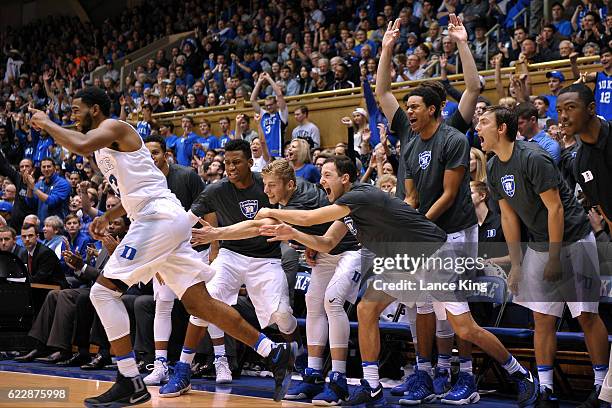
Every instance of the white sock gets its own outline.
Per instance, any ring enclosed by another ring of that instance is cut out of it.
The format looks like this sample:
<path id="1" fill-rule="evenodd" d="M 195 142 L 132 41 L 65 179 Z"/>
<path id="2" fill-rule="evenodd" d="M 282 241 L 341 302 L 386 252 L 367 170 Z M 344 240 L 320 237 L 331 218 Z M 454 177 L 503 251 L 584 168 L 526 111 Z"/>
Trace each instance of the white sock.
<path id="1" fill-rule="evenodd" d="M 518 371 L 525 375 L 527 374 L 527 370 L 521 366 L 511 353 L 507 361 L 501 366 L 511 375 Z"/>
<path id="2" fill-rule="evenodd" d="M 373 362 L 367 362 L 362 362 L 362 366 L 364 378 L 368 383 L 370 387 L 374 389 L 378 387 L 380 383 L 379 378 L 378 363 L 377 361 Z"/>
<path id="3" fill-rule="evenodd" d="M 125 377 L 131 378 L 140 375 L 135 359 L 135 355 L 133 351 L 123 356 L 117 356 L 116 360 L 119 372 Z"/>
<path id="4" fill-rule="evenodd" d="M 186 363 L 190 365 L 191 365 L 195 356 L 195 350 L 190 348 L 184 347 L 183 346 L 180 357 L 180 362 Z"/>
<path id="5" fill-rule="evenodd" d="M 311 357 L 309 355 L 307 359 L 308 367 L 317 370 L 321 370 L 323 366 L 323 358 L 319 357 Z"/>
<path id="6" fill-rule="evenodd" d="M 226 354 L 225 348 L 225 344 L 221 344 L 223 345 L 215 345 L 213 346 L 214 352 L 215 357 L 225 356 Z"/>
<path id="7" fill-rule="evenodd" d="M 438 356 L 438 360 L 437 367 L 442 370 L 444 370 L 449 373 L 451 372 L 451 356 L 446 354 L 439 354 Z"/>
<path id="8" fill-rule="evenodd" d="M 155 359 L 158 360 L 167 361 L 167 350 L 157 350 L 156 348 L 155 353 Z"/>
<path id="9" fill-rule="evenodd" d="M 553 375 L 554 373 L 553 366 L 549 365 L 538 365 L 537 368 L 540 385 L 540 390 L 542 391 L 546 388 L 553 392 Z"/>
<path id="10" fill-rule="evenodd" d="M 429 376 L 433 378 L 433 371 L 431 361 L 428 359 L 417 357 L 417 366 L 418 370 L 426 372 Z"/>
<path id="11" fill-rule="evenodd" d="M 460 356 L 460 372 L 465 372 L 471 375 L 473 375 L 473 371 L 472 360 L 471 358 L 461 358 Z"/>
<path id="12" fill-rule="evenodd" d="M 271 351 L 273 344 L 273 342 L 263 334 L 261 332 L 259 336 L 259 337 L 253 348 L 257 353 L 263 357 L 268 357 Z"/>
<path id="13" fill-rule="evenodd" d="M 593 365 L 594 377 L 594 384 L 595 386 L 599 386 L 603 385 L 604 380 L 607 374 L 609 367 L 608 365 Z"/>
<path id="14" fill-rule="evenodd" d="M 332 371 L 342 373 L 342 374 L 346 374 L 346 367 L 347 365 L 346 360 L 332 360 Z"/>

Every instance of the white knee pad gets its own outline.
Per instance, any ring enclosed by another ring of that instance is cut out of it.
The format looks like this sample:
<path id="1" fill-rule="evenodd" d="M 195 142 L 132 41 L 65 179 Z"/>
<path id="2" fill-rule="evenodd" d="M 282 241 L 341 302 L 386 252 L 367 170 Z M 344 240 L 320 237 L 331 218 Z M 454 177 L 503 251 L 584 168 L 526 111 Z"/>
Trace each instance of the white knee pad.
<path id="1" fill-rule="evenodd" d="M 313 346 L 324 346 L 327 344 L 328 336 L 328 321 L 322 298 L 308 295 L 308 293 L 305 295 L 307 308 L 306 313 L 306 330 L 307 344 Z"/>
<path id="2" fill-rule="evenodd" d="M 416 309 L 418 314 L 427 314 L 434 313 L 434 310 L 433 303 L 429 302 L 424 302 L 426 303 L 417 303 Z"/>
<path id="3" fill-rule="evenodd" d="M 284 334 L 290 334 L 294 332 L 297 327 L 297 322 L 296 318 L 292 315 L 292 310 L 286 298 L 282 298 L 279 304 L 277 309 L 271 316 L 270 320 L 270 324 L 276 323 L 278 327 L 280 332 Z"/>
<path id="4" fill-rule="evenodd" d="M 192 315 L 190 315 L 189 319 L 189 323 L 199 327 L 208 327 L 209 325 L 210 324 L 206 321 L 196 316 Z"/>
<path id="5" fill-rule="evenodd" d="M 212 339 L 216 339 L 223 338 L 224 336 L 224 332 L 214 324 L 210 324 L 208 327 L 208 332 L 211 338 Z"/>
<path id="6" fill-rule="evenodd" d="M 90 299 L 97 312 L 100 319 L 104 327 L 109 341 L 113 341 L 130 334 L 130 325 L 129 316 L 124 304 L 120 299 L 121 293 L 114 291 L 103 286 L 95 282 L 90 291 Z"/>
<path id="7" fill-rule="evenodd" d="M 436 322 L 436 337 L 441 338 L 449 338 L 454 336 L 455 334 L 448 320 L 441 320 L 437 319 Z"/>
<path id="8" fill-rule="evenodd" d="M 329 327 L 329 334 L 330 348 L 347 348 L 350 330 L 348 317 L 344 309 L 344 299 L 340 297 L 334 297 L 330 298 L 327 292 L 324 301 L 324 305 L 327 316 Z"/>
<path id="9" fill-rule="evenodd" d="M 167 342 L 170 337 L 172 329 L 172 323 L 171 318 L 174 301 L 170 301 L 158 299 L 155 303 L 154 333 L 154 342 Z"/>

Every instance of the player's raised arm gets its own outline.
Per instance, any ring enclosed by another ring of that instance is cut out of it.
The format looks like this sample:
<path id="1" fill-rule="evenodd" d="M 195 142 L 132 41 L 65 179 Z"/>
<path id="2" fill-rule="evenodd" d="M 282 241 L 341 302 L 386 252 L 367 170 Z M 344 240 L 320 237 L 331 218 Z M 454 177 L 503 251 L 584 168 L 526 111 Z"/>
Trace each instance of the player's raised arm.
<path id="1" fill-rule="evenodd" d="M 289 224 L 303 226 L 309 226 L 338 220 L 350 214 L 350 209 L 346 206 L 333 204 L 325 207 L 312 210 L 284 210 L 264 208 L 260 209 L 256 216 L 256 219 L 273 218 Z"/>
<path id="2" fill-rule="evenodd" d="M 448 26 L 449 37 L 455 42 L 459 53 L 459 57 L 462 64 L 465 84 L 465 91 L 460 98 L 458 109 L 466 123 L 470 123 L 473 117 L 475 111 L 477 99 L 480 94 L 480 81 L 475 61 L 468 44 L 468 35 L 461 19 L 454 14 L 450 14 L 450 22 Z"/>
<path id="3" fill-rule="evenodd" d="M 376 76 L 376 88 L 375 92 L 383 112 L 390 124 L 399 106 L 399 104 L 391 90 L 391 68 L 393 52 L 396 40 L 400 37 L 400 19 L 396 19 L 393 23 L 390 22 L 382 40 L 382 52 L 380 58 Z"/>
<path id="4" fill-rule="evenodd" d="M 122 129 L 118 126 L 124 126 L 117 122 L 103 122 L 95 129 L 90 130 L 86 135 L 80 132 L 64 128 L 52 121 L 45 112 L 32 108 L 28 108 L 33 115 L 30 120 L 33 126 L 40 129 L 44 129 L 60 145 L 75 153 L 84 156 L 88 156 L 97 150 L 107 147 L 116 142 L 121 146 L 125 134 L 130 134 L 121 131 Z"/>
<path id="5" fill-rule="evenodd" d="M 324 236 L 311 235 L 301 232 L 287 224 L 269 225 L 262 226 L 259 230 L 260 234 L 264 236 L 270 236 L 269 241 L 286 241 L 293 240 L 298 242 L 309 248 L 321 253 L 329 253 L 332 249 L 336 247 L 345 235 L 348 230 L 345 224 L 340 221 L 335 221 L 328 229 Z"/>

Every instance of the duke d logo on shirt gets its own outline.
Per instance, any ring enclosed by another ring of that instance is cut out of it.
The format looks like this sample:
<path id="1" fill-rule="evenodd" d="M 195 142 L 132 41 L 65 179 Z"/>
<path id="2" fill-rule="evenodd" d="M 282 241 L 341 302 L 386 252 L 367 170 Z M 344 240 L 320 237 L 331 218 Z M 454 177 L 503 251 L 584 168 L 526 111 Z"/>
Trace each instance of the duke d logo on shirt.
<path id="1" fill-rule="evenodd" d="M 515 193 L 515 186 L 514 175 L 506 175 L 501 178 L 501 182 L 504 190 L 506 194 L 510 197 L 513 197 Z"/>

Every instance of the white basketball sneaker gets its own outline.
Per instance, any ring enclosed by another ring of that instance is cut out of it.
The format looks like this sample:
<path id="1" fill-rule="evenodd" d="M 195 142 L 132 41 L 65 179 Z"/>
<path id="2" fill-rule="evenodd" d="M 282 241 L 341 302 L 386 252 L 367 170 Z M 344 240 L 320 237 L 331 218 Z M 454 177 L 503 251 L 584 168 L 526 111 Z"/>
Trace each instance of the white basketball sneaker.
<path id="1" fill-rule="evenodd" d="M 226 384 L 231 383 L 233 379 L 232 377 L 232 373 L 230 369 L 228 361 L 226 356 L 219 356 L 215 358 L 214 364 L 216 372 L 216 384 Z"/>
<path id="2" fill-rule="evenodd" d="M 165 360 L 155 359 L 154 364 L 153 371 L 142 380 L 147 385 L 159 385 L 163 383 L 167 383 L 169 379 L 168 367 Z"/>

